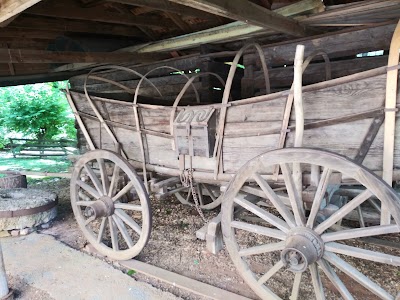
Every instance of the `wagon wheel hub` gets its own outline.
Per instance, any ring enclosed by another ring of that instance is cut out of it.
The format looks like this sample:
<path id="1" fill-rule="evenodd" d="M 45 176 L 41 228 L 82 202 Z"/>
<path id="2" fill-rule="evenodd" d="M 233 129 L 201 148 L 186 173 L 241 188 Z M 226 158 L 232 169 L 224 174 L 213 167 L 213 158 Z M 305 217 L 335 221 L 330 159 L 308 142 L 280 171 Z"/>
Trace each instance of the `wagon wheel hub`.
<path id="1" fill-rule="evenodd" d="M 315 262 L 322 257 L 323 253 L 323 243 L 319 236 L 313 231 L 309 229 L 305 228 L 298 228 L 290 233 L 286 240 L 285 248 L 281 251 L 281 259 L 284 264 L 287 268 L 293 272 L 304 272 L 308 267 L 310 265 Z"/>
<path id="2" fill-rule="evenodd" d="M 94 201 L 91 205 L 86 208 L 84 213 L 86 217 L 91 217 L 92 219 L 96 219 L 113 215 L 114 211 L 114 203 L 111 198 L 107 196 L 103 196 L 98 199 L 98 200 Z"/>

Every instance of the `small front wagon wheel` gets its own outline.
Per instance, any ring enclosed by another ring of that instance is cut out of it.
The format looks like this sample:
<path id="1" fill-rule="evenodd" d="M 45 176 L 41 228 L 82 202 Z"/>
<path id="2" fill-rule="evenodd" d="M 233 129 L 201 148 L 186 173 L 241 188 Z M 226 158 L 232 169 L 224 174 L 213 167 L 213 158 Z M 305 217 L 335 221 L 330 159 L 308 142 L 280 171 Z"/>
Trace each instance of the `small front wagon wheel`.
<path id="1" fill-rule="evenodd" d="M 113 259 L 122 260 L 130 259 L 138 255 L 147 243 L 151 233 L 151 211 L 149 197 L 141 180 L 127 160 L 115 153 L 107 150 L 94 150 L 83 155 L 75 165 L 71 180 L 71 203 L 75 217 L 80 228 L 86 238 L 100 253 Z"/>
<path id="2" fill-rule="evenodd" d="M 395 243 L 400 240 L 400 199 L 394 190 L 369 170 L 340 155 L 312 149 L 288 148 L 265 153 L 250 161 L 240 169 L 229 185 L 222 203 L 222 229 L 227 250 L 240 274 L 251 288 L 263 299 L 387 299 L 398 300 L 400 293 L 399 277 L 400 271 L 400 251 L 370 244 L 371 240 L 378 241 L 377 236 Z M 370 198 L 383 203 L 390 209 L 393 219 L 391 225 L 377 225 L 364 222 L 347 221 L 345 217 L 358 209 L 362 205 L 366 208 Z M 294 182 L 292 171 L 293 164 L 301 164 L 303 172 L 303 184 L 307 185 L 311 170 L 317 168 L 321 170 L 318 184 L 314 192 L 312 203 L 307 207 L 303 206 L 302 198 L 305 193 L 299 194 Z M 332 204 L 331 191 L 337 191 L 350 185 L 358 187 L 359 194 L 347 199 L 341 206 Z M 259 190 L 272 208 L 268 209 L 257 205 L 259 201 L 243 192 L 243 185 Z M 269 180 L 268 176 L 278 164 L 283 172 L 278 181 Z M 242 215 L 233 214 L 239 207 L 242 211 Z"/>

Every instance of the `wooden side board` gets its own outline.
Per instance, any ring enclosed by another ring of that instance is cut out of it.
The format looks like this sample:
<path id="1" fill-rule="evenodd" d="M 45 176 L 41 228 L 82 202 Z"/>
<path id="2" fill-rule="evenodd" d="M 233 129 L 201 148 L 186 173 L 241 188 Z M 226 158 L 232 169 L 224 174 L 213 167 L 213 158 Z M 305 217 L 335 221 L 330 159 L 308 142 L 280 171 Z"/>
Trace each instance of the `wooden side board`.
<path id="1" fill-rule="evenodd" d="M 372 77 L 312 91 L 303 92 L 305 123 L 303 147 L 320 148 L 347 156 L 355 159 L 373 121 L 373 117 L 383 113 L 383 106 L 385 94 L 386 74 Z M 247 161 L 262 153 L 276 148 L 278 140 L 286 101 L 286 97 L 282 96 L 275 99 L 262 102 L 238 105 L 228 107 L 223 148 L 223 168 L 225 172 L 234 173 Z M 142 130 L 148 130 L 147 139 L 147 150 L 150 163 L 155 165 L 178 168 L 177 154 L 172 148 L 170 132 L 170 122 L 171 108 L 166 106 L 145 106 L 138 108 L 142 121 Z M 115 123 L 110 124 L 128 157 L 140 161 L 139 149 L 132 104 L 106 101 L 101 101 L 101 98 L 93 97 L 95 104 L 102 116 Z M 79 111 L 93 116 L 84 120 L 97 146 L 113 150 L 115 146 L 111 139 L 104 130 L 100 130 L 100 123 L 94 118 L 94 114 L 83 95 L 75 92 L 71 92 Z M 383 139 L 383 132 L 380 128 L 364 160 L 364 165 L 376 171 L 382 171 Z M 195 157 L 193 161 L 194 167 L 204 170 L 213 170 L 214 166 L 213 158 L 201 158 Z M 295 127 L 295 117 L 292 113 L 289 124 L 289 131 L 286 141 L 286 147 L 293 147 Z M 400 167 L 400 139 L 396 135 L 394 162 L 395 168 Z M 326 122 L 321 125 L 308 126 L 322 121 Z M 221 107 L 216 107 L 218 112 Z M 150 133 L 154 131 L 158 134 Z"/>

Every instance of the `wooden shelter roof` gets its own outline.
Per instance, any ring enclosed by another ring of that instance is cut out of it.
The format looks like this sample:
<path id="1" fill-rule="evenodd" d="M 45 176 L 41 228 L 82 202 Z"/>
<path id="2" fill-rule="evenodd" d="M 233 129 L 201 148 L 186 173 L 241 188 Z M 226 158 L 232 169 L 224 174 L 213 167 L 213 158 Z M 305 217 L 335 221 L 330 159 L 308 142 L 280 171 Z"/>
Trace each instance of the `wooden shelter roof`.
<path id="1" fill-rule="evenodd" d="M 336 33 L 354 31 L 369 27 L 376 27 L 397 22 L 400 17 L 400 0 L 250 0 L 63 0 L 0 0 L 0 86 L 66 79 L 98 64 L 113 63 L 134 65 L 199 54 L 229 57 L 246 42 L 255 41 L 264 45 L 280 45 L 284 43 L 307 40 Z M 365 50 L 379 50 L 368 46 L 368 41 L 363 40 Z"/>

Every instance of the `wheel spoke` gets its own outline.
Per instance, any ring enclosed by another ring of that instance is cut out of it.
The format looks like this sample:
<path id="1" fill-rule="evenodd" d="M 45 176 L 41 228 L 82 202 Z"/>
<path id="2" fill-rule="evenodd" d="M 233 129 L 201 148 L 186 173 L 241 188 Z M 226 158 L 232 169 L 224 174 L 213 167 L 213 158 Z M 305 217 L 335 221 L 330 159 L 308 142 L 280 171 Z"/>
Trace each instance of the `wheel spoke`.
<path id="1" fill-rule="evenodd" d="M 294 283 L 293 284 L 292 291 L 291 295 L 289 299 L 292 300 L 297 300 L 298 298 L 299 293 L 300 289 L 301 280 L 302 276 L 302 273 L 295 273 Z"/>
<path id="2" fill-rule="evenodd" d="M 315 294 L 317 300 L 325 300 L 324 290 L 323 287 L 320 275 L 318 271 L 318 268 L 316 263 L 313 263 L 313 264 L 309 266 L 310 271 L 313 285 Z"/>
<path id="3" fill-rule="evenodd" d="M 332 170 L 328 168 L 324 168 L 321 178 L 318 184 L 317 190 L 315 195 L 310 213 L 306 226 L 309 228 L 313 228 L 314 226 L 315 219 L 319 210 L 320 210 L 321 204 L 326 192 L 331 174 L 332 174 Z"/>
<path id="4" fill-rule="evenodd" d="M 380 207 L 374 200 L 370 198 L 369 200 L 368 198 L 368 202 L 380 213 L 381 212 L 381 208 Z"/>
<path id="5" fill-rule="evenodd" d="M 127 210 L 137 211 L 141 211 L 143 210 L 141 206 L 140 205 L 136 205 L 127 203 L 115 203 L 114 206 L 116 208 Z"/>
<path id="6" fill-rule="evenodd" d="M 268 183 L 262 178 L 260 174 L 256 173 L 253 176 L 253 177 L 257 183 L 266 195 L 271 202 L 275 207 L 291 228 L 295 227 L 296 226 L 294 218 L 292 214 L 286 206 L 281 200 L 278 195 L 274 192 Z"/>
<path id="7" fill-rule="evenodd" d="M 101 243 L 103 235 L 104 235 L 105 228 L 106 226 L 106 222 L 107 218 L 103 217 L 102 220 L 99 231 L 97 238 L 97 242 L 100 243 Z"/>
<path id="8" fill-rule="evenodd" d="M 399 226 L 395 225 L 382 225 L 380 226 L 372 226 L 368 227 L 351 229 L 334 232 L 325 233 L 321 237 L 324 242 L 330 242 L 340 240 L 352 239 L 356 238 L 372 236 L 396 233 L 400 231 Z"/>
<path id="9" fill-rule="evenodd" d="M 130 227 L 140 236 L 142 232 L 142 230 L 140 226 L 128 215 L 122 210 L 120 209 L 115 209 L 115 214 Z"/>
<path id="10" fill-rule="evenodd" d="M 119 166 L 115 164 L 114 167 L 112 176 L 111 181 L 109 188 L 108 195 L 110 198 L 113 194 L 113 190 L 115 189 L 116 183 L 118 181 L 119 175 L 119 170 L 120 170 Z"/>
<path id="11" fill-rule="evenodd" d="M 325 250 L 340 254 L 354 257 L 362 259 L 390 265 L 395 266 L 400 266 L 400 257 L 372 251 L 354 247 L 333 242 L 325 243 Z"/>
<path id="12" fill-rule="evenodd" d="M 208 186 L 207 184 L 202 184 L 202 185 L 205 189 L 207 192 L 209 196 L 212 200 L 212 202 L 215 202 L 217 200 L 212 191 Z"/>
<path id="13" fill-rule="evenodd" d="M 103 192 L 100 181 L 99 180 L 93 170 L 86 164 L 84 164 L 84 168 L 89 176 L 98 193 L 101 195 L 103 195 Z"/>
<path id="14" fill-rule="evenodd" d="M 76 184 L 81 187 L 81 188 L 87 192 L 93 197 L 97 199 L 101 197 L 100 196 L 98 192 L 93 188 L 84 182 L 78 179 L 77 181 L 76 179 Z"/>
<path id="15" fill-rule="evenodd" d="M 117 226 L 129 248 L 133 247 L 134 245 L 134 244 L 125 226 L 119 217 L 115 215 L 113 215 L 112 218 Z"/>
<path id="16" fill-rule="evenodd" d="M 299 195 L 295 185 L 294 180 L 289 167 L 288 164 L 281 164 L 282 175 L 283 175 L 289 198 L 297 225 L 300 226 L 304 226 L 306 222 L 304 209 L 302 201 Z"/>
<path id="17" fill-rule="evenodd" d="M 321 234 L 328 228 L 343 218 L 355 208 L 359 205 L 360 205 L 368 199 L 373 194 L 368 190 L 366 190 L 354 198 L 334 213 L 326 220 L 320 224 L 315 228 L 315 232 L 319 234 Z"/>
<path id="18" fill-rule="evenodd" d="M 93 203 L 93 201 L 78 201 L 74 203 L 78 206 L 84 206 L 86 207 Z"/>
<path id="19" fill-rule="evenodd" d="M 104 161 L 104 159 L 97 159 L 97 163 L 98 161 L 101 177 L 103 190 L 103 194 L 106 195 L 108 194 L 110 183 L 107 174 L 106 167 Z"/>
<path id="20" fill-rule="evenodd" d="M 114 201 L 114 202 L 121 198 L 124 195 L 128 192 L 130 191 L 130 190 L 133 186 L 133 182 L 131 181 L 127 184 L 126 184 L 124 188 L 119 191 L 116 195 L 112 197 L 112 201 Z"/>
<path id="21" fill-rule="evenodd" d="M 286 239 L 286 235 L 281 231 L 275 229 L 267 228 L 262 226 L 250 224 L 244 222 L 236 221 L 232 221 L 231 223 L 231 227 L 262 235 L 274 238 L 281 240 L 285 240 Z"/>
<path id="22" fill-rule="evenodd" d="M 332 268 L 331 267 L 326 261 L 322 259 L 317 262 L 318 264 L 332 283 L 340 293 L 345 300 L 354 300 L 354 298 Z"/>
<path id="23" fill-rule="evenodd" d="M 201 188 L 201 185 L 199 184 L 197 184 L 197 188 L 196 189 L 198 201 L 200 206 L 203 206 L 204 205 L 203 196 Z"/>
<path id="24" fill-rule="evenodd" d="M 234 202 L 238 204 L 247 210 L 251 212 L 264 220 L 272 225 L 276 227 L 284 232 L 288 232 L 289 230 L 289 226 L 284 221 L 268 212 L 262 209 L 256 205 L 245 199 L 244 200 L 244 196 L 238 195 L 234 198 Z"/>
<path id="25" fill-rule="evenodd" d="M 112 217 L 108 217 L 109 224 L 110 230 L 111 239 L 112 243 L 112 247 L 114 251 L 118 251 L 119 250 L 118 239 L 117 228 Z"/>
<path id="26" fill-rule="evenodd" d="M 359 219 L 360 227 L 365 227 L 365 224 L 364 219 L 362 213 L 361 205 L 357 207 L 357 212 Z"/>
<path id="27" fill-rule="evenodd" d="M 329 252 L 324 252 L 324 259 L 326 260 L 343 272 L 353 279 L 366 288 L 374 294 L 382 299 L 388 300 L 392 300 L 395 298 L 387 292 L 374 282 L 360 272 L 355 268 L 334 254 Z"/>
<path id="28" fill-rule="evenodd" d="M 274 265 L 270 270 L 261 277 L 258 281 L 259 284 L 262 285 L 265 283 L 274 275 L 285 265 L 283 263 L 280 259 L 279 262 Z"/>
<path id="29" fill-rule="evenodd" d="M 255 255 L 272 252 L 275 251 L 283 250 L 285 246 L 285 242 L 284 241 L 276 243 L 271 243 L 252 247 L 239 250 L 239 255 L 241 256 L 246 256 Z"/>
<path id="30" fill-rule="evenodd" d="M 192 194 L 190 189 L 186 190 L 188 191 L 188 194 L 186 198 L 186 202 L 189 203 L 189 199 L 191 198 Z"/>

